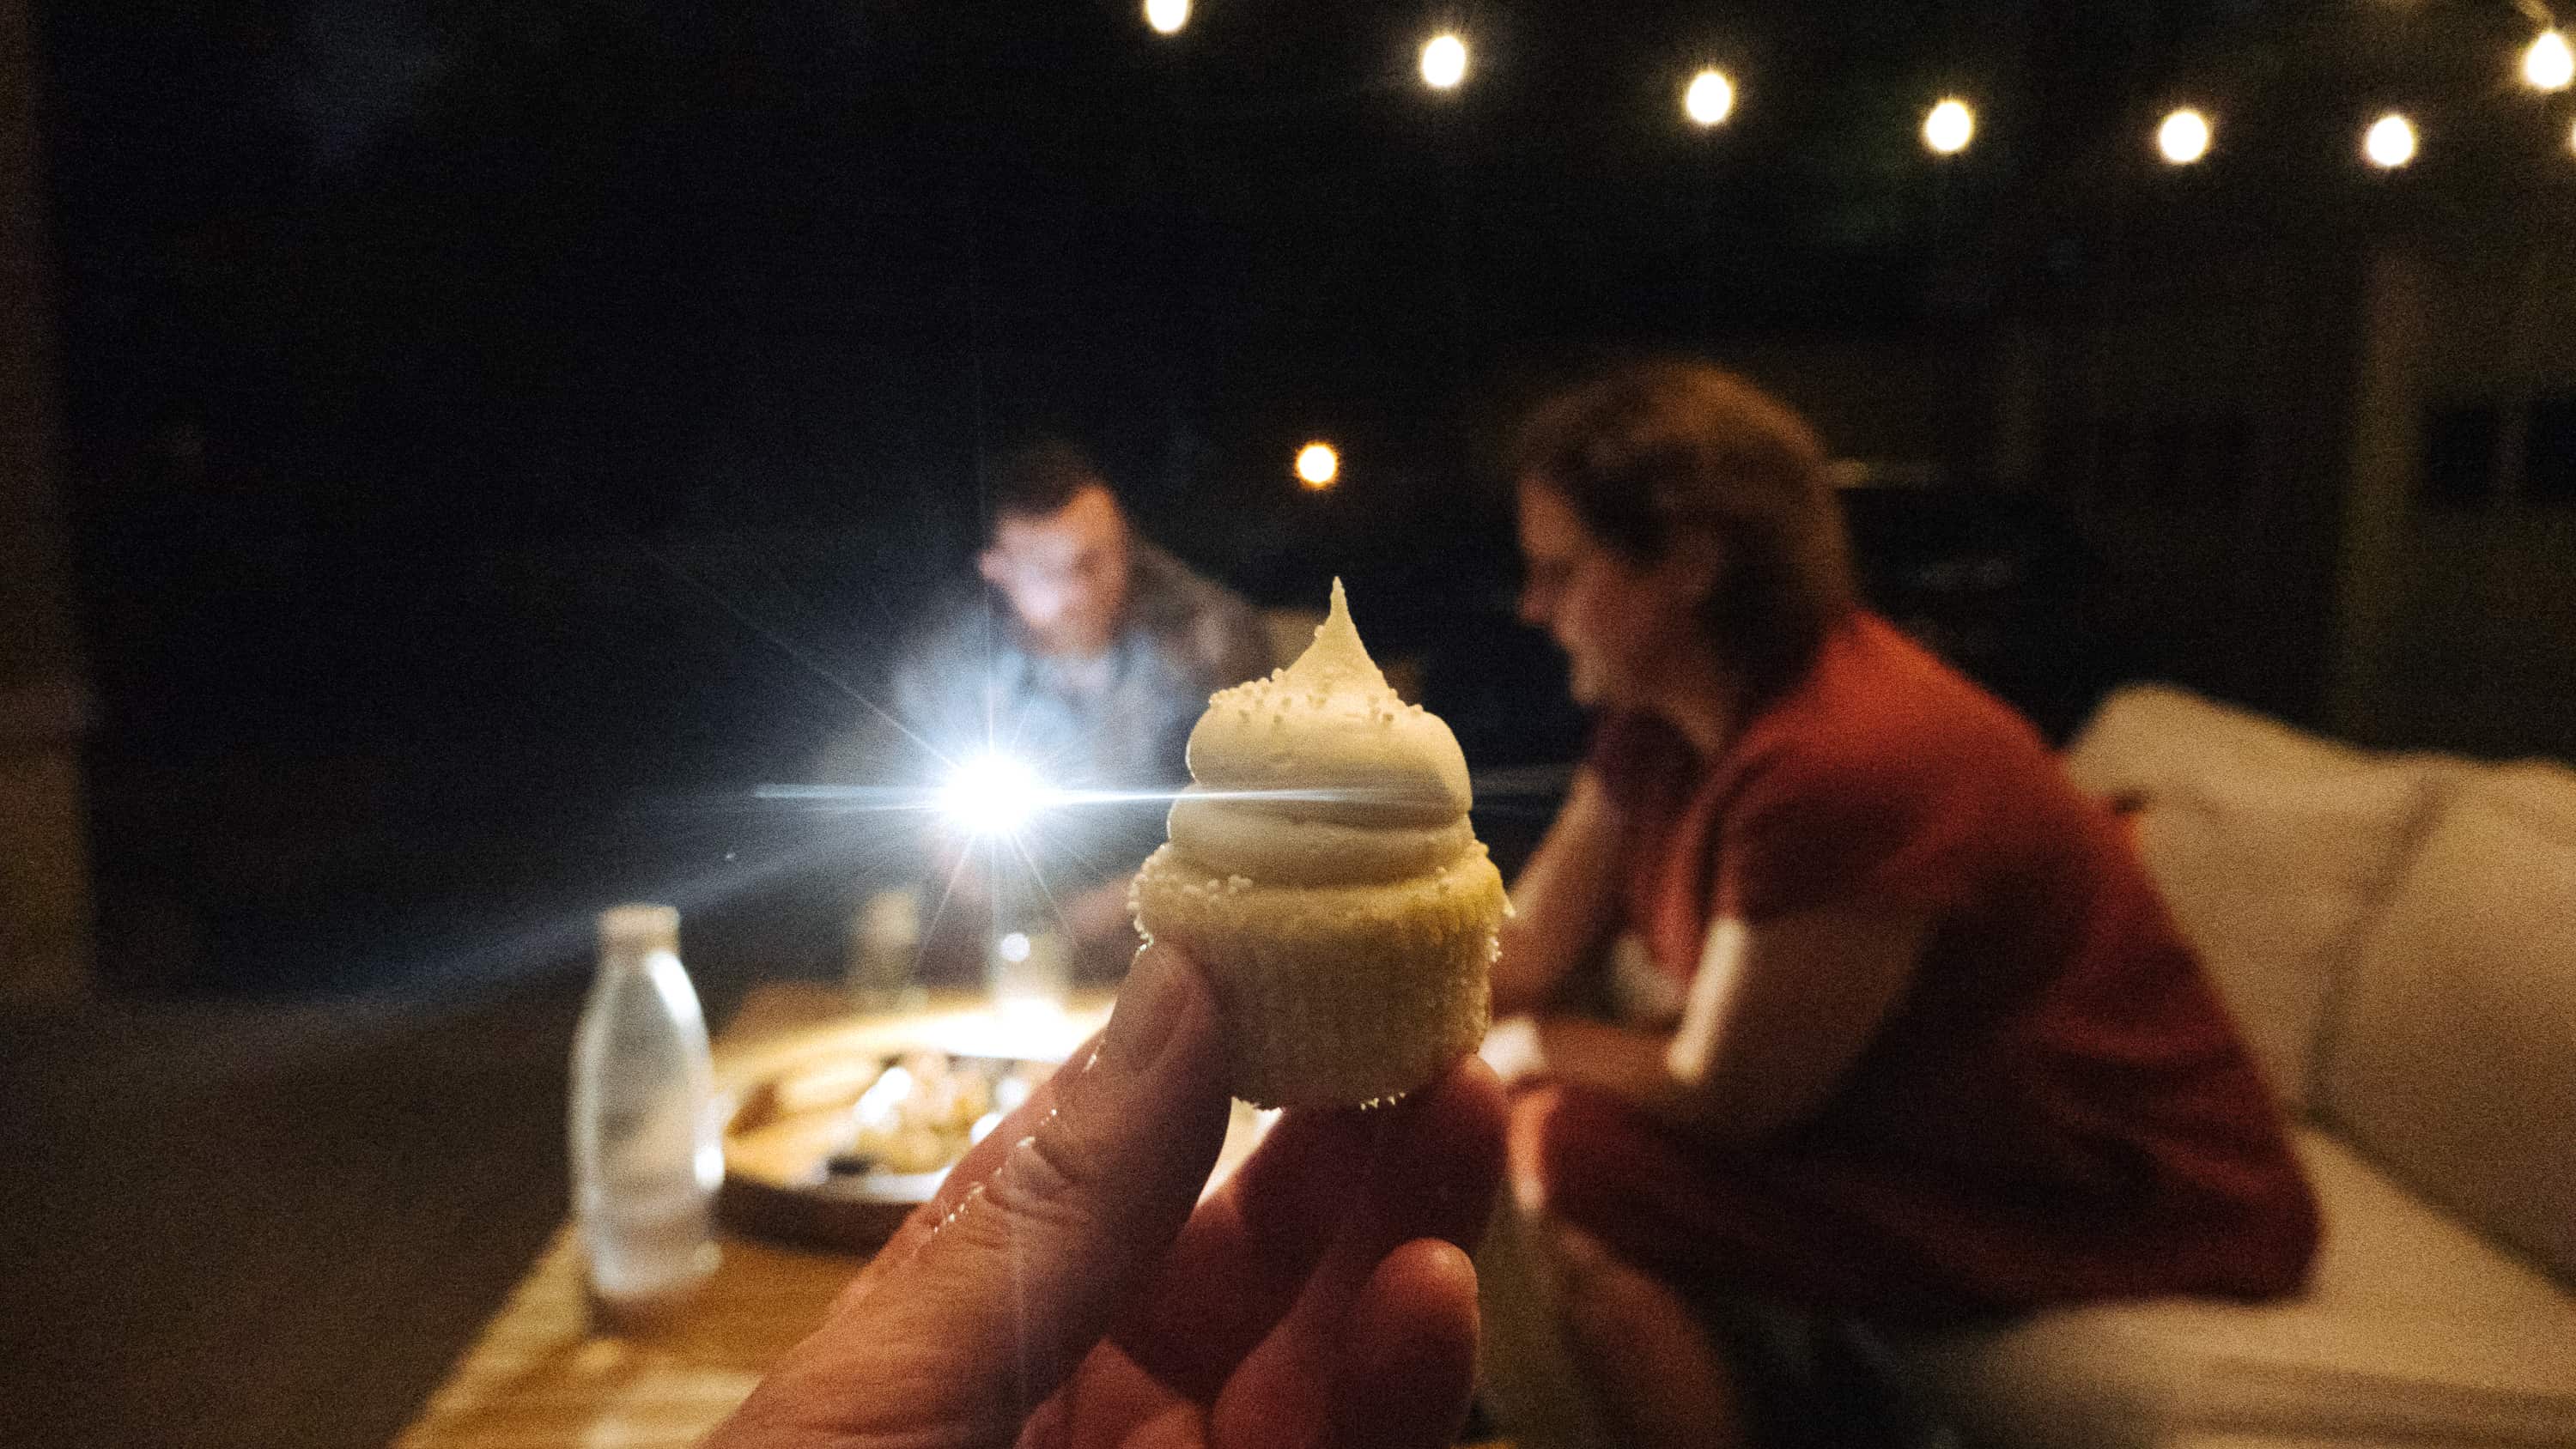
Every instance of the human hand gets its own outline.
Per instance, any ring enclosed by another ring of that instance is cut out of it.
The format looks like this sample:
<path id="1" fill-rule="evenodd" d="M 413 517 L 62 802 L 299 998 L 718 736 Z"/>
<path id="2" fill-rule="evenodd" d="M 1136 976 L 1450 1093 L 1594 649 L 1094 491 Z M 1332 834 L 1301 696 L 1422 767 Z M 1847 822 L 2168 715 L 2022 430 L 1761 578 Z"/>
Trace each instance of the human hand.
<path id="1" fill-rule="evenodd" d="M 1107 1031 L 975 1148 L 847 1289 L 820 1330 L 796 1347 L 708 1443 L 711 1449 L 790 1449 L 875 1442 L 948 1445 L 1443 1446 L 1455 1435 L 1472 1386 L 1478 1326 L 1471 1249 L 1490 1212 L 1501 1169 L 1502 1097 L 1490 1072 L 1471 1058 L 1390 1110 L 1291 1112 L 1221 1189 L 1198 1201 L 1230 1115 L 1213 996 L 1194 962 L 1164 945 L 1140 954 Z"/>

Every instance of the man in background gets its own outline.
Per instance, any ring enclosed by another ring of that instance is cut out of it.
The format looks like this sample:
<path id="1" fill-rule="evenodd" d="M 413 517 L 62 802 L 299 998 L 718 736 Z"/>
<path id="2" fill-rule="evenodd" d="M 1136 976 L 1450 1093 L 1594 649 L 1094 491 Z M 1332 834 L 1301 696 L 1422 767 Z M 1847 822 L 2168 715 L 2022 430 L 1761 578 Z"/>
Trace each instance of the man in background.
<path id="1" fill-rule="evenodd" d="M 987 751 L 1023 762 L 1052 790 L 1165 792 L 1166 798 L 1063 806 L 1030 821 L 1019 842 L 987 842 L 961 859 L 952 848 L 936 857 L 947 872 L 931 884 L 931 904 L 948 894 L 950 922 L 1025 931 L 1062 930 L 1088 975 L 1121 968 L 1135 943 L 1125 904 L 1127 879 L 1162 838 L 1169 791 L 1186 783 L 1185 742 L 1212 692 L 1269 670 L 1272 652 L 1260 619 L 1246 603 L 1135 532 L 1104 475 L 1082 452 L 1062 440 L 1045 438 L 1006 456 L 992 477 L 989 534 L 976 562 L 981 584 L 966 584 L 934 604 L 894 668 L 890 690 L 893 716 L 951 765 Z M 872 776 L 943 769 L 919 743 L 890 742 L 895 759 L 876 761 Z"/>

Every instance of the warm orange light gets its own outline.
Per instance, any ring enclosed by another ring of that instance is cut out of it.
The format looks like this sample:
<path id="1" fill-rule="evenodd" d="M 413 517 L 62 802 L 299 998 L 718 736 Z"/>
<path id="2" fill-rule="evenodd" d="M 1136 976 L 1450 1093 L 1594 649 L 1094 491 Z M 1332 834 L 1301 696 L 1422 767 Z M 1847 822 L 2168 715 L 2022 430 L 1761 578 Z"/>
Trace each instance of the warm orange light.
<path id="1" fill-rule="evenodd" d="M 1295 474 L 1307 489 L 1317 491 L 1331 488 L 1338 479 L 1339 463 L 1337 451 L 1328 443 L 1317 441 L 1304 445 L 1295 458 Z"/>
<path id="2" fill-rule="evenodd" d="M 2533 89 L 2547 93 L 2563 90 L 2576 80 L 2576 50 L 2572 50 L 2564 34 L 2553 28 L 2540 33 L 2523 53 L 2521 70 L 2525 83 Z"/>
<path id="3" fill-rule="evenodd" d="M 1687 87 L 1684 98 L 1685 113 L 1692 122 L 1704 128 L 1713 127 L 1724 122 L 1732 112 L 1735 102 L 1735 91 L 1731 80 L 1724 71 L 1713 67 L 1701 70 Z"/>
<path id="4" fill-rule="evenodd" d="M 2412 123 L 2403 113 L 2391 112 L 2378 118 L 2365 133 L 2363 147 L 2365 158 L 2380 169 L 2393 170 L 2407 165 L 2416 157 L 2419 137 Z"/>
<path id="5" fill-rule="evenodd" d="M 2212 127 L 2204 114 L 2192 108 L 2182 108 L 2169 113 L 2164 119 L 2157 132 L 2157 145 L 2160 155 L 2169 165 L 2188 165 L 2200 161 L 2208 152 L 2212 138 Z"/>
<path id="6" fill-rule="evenodd" d="M 1461 84 L 1468 72 L 1469 56 L 1467 45 L 1456 33 L 1442 33 L 1426 42 L 1420 52 L 1420 72 L 1425 83 L 1434 89 L 1449 90 Z"/>
<path id="7" fill-rule="evenodd" d="M 1954 97 L 1942 99 L 1926 114 L 1921 131 L 1924 144 L 1938 155 L 1953 155 L 1963 151 L 1974 137 L 1975 117 L 1971 108 L 1963 101 Z"/>

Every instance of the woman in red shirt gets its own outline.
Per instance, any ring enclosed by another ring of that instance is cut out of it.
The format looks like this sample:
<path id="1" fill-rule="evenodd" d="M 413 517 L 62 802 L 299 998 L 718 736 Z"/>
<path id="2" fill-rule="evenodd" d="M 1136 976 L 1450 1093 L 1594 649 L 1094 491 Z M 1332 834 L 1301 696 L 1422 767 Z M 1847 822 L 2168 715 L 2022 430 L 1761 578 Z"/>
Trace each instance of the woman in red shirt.
<path id="1" fill-rule="evenodd" d="M 1632 1434 L 1740 1435 L 1725 1357 L 1678 1365 L 1651 1325 L 1726 1319 L 1727 1302 L 1878 1324 L 1926 1325 L 2086 1299 L 2180 1293 L 2260 1299 L 2298 1286 L 2315 1245 L 2315 1210 L 2258 1072 L 2111 814 L 2074 790 L 2028 723 L 1856 603 L 1822 447 L 1801 419 L 1737 378 L 1701 363 L 1661 362 L 1629 367 L 1550 403 L 1526 427 L 1516 459 L 1527 622 L 1547 628 L 1569 655 L 1573 693 L 1603 718 L 1565 806 L 1518 884 L 1495 980 L 1494 1061 L 1518 1078 L 1511 1137 L 1512 1180 L 1559 1272 L 1583 1279 L 1567 1318 Z M 1553 1009 L 1586 966 L 1606 960 L 1615 1020 Z"/>

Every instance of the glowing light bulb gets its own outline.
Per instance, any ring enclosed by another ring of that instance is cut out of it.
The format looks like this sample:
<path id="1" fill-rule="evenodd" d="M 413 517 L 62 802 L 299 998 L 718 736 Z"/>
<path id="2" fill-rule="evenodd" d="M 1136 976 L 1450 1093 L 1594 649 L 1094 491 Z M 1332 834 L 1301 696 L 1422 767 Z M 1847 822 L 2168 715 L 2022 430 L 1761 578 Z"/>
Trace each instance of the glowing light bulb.
<path id="1" fill-rule="evenodd" d="M 1735 92 L 1732 82 L 1725 72 L 1712 67 L 1700 71 L 1689 84 L 1684 94 L 1684 110 L 1689 119 L 1703 128 L 1714 127 L 1729 118 L 1735 103 Z"/>
<path id="2" fill-rule="evenodd" d="M 1150 27 L 1158 33 L 1167 36 L 1176 34 L 1187 25 L 1191 8 L 1190 0 L 1144 0 L 1144 15 Z"/>
<path id="3" fill-rule="evenodd" d="M 1025 962 L 1031 954 L 1032 948 L 1030 939 L 1025 933 L 1011 932 L 1000 937 L 996 944 L 996 953 L 1004 961 L 1015 964 Z"/>
<path id="4" fill-rule="evenodd" d="M 2158 128 L 2156 139 L 2158 151 L 2167 163 L 2178 166 L 2192 164 L 2202 159 L 2208 152 L 2213 135 L 2211 124 L 2201 112 L 2190 108 L 2180 108 L 2169 113 Z"/>
<path id="5" fill-rule="evenodd" d="M 1328 443 L 1317 441 L 1306 444 L 1297 454 L 1294 466 L 1296 475 L 1306 489 L 1320 491 L 1332 488 L 1338 477 L 1339 461 L 1337 451 Z"/>
<path id="6" fill-rule="evenodd" d="M 1457 34 L 1445 32 L 1426 41 L 1420 52 L 1420 70 L 1423 81 L 1433 89 L 1448 90 L 1457 87 L 1465 78 L 1469 63 L 1469 54 L 1465 42 Z"/>
<path id="7" fill-rule="evenodd" d="M 1922 124 L 1922 139 L 1927 148 L 1939 155 L 1954 155 L 1964 150 L 1973 138 L 1975 127 L 1974 113 L 1963 100 L 1945 97 L 1929 110 Z"/>
<path id="8" fill-rule="evenodd" d="M 2576 78 L 2576 52 L 2562 33 L 2554 28 L 2543 31 L 2523 52 L 2521 69 L 2524 82 L 2533 89 L 2544 92 L 2555 92 L 2567 88 Z"/>
<path id="9" fill-rule="evenodd" d="M 2418 148 L 2418 137 L 2413 124 L 2403 113 L 2391 112 L 2378 118 L 2366 131 L 2363 142 L 2363 154 L 2372 165 L 2391 170 L 2405 166 L 2414 159 Z"/>
<path id="10" fill-rule="evenodd" d="M 1007 835 L 1017 830 L 1046 803 L 1049 793 L 1034 769 L 1024 761 L 998 754 L 986 754 L 973 757 L 957 768 L 938 796 L 938 809 L 954 824 L 972 835 Z"/>

